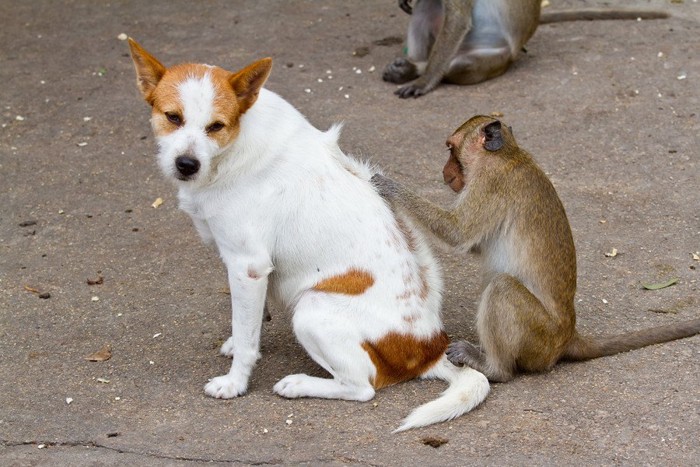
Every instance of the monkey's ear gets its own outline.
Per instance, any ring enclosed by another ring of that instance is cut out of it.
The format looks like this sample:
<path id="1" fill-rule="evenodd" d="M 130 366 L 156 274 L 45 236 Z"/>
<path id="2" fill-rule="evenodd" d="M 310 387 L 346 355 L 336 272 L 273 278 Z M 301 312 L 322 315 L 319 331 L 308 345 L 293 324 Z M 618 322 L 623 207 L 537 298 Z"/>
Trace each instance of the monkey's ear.
<path id="1" fill-rule="evenodd" d="M 495 121 L 490 123 L 483 128 L 483 132 L 485 137 L 484 144 L 484 148 L 489 151 L 497 151 L 501 149 L 504 145 L 503 136 L 501 130 L 501 121 Z"/>

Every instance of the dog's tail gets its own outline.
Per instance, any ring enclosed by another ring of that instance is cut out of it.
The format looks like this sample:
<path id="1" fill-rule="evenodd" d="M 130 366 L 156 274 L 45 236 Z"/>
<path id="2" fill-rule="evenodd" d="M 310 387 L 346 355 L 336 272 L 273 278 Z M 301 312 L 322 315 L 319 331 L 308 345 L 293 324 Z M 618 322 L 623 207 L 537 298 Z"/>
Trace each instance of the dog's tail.
<path id="1" fill-rule="evenodd" d="M 404 419 L 402 425 L 394 431 L 394 433 L 439 422 L 450 420 L 470 411 L 482 402 L 489 393 L 489 382 L 485 375 L 469 367 L 457 367 L 447 360 L 444 354 L 441 359 L 428 371 L 421 377 L 426 378 L 437 378 L 449 382 L 449 386 L 439 398 L 416 408 Z"/>

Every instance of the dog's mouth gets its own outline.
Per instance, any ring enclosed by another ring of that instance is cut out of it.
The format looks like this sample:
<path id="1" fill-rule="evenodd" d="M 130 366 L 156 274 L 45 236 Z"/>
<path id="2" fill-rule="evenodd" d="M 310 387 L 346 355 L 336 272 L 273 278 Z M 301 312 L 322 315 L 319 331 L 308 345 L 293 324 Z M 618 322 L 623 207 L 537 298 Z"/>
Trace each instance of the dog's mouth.
<path id="1" fill-rule="evenodd" d="M 179 181 L 183 181 L 185 182 L 194 180 L 196 178 L 196 174 L 188 175 L 183 174 L 178 171 L 175 171 L 173 175 L 175 176 L 173 177 Z"/>

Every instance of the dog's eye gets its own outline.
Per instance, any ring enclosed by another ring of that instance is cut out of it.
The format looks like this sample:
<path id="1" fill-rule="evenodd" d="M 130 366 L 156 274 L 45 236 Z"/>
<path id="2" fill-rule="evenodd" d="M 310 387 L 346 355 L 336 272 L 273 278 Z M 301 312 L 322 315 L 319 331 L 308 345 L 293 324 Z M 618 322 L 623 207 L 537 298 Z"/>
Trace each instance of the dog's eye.
<path id="1" fill-rule="evenodd" d="M 180 115 L 176 113 L 172 112 L 166 112 L 165 115 L 168 120 L 168 121 L 177 126 L 180 126 L 182 123 L 182 119 Z"/>
<path id="2" fill-rule="evenodd" d="M 208 133 L 212 133 L 217 132 L 224 128 L 225 125 L 221 122 L 215 122 L 206 127 L 206 132 Z"/>

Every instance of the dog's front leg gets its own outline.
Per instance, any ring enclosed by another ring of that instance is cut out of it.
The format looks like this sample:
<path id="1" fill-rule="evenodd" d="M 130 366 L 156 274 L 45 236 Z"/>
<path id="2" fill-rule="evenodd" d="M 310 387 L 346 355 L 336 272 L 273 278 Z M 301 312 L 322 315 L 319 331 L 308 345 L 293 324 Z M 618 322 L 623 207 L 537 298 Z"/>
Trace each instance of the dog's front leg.
<path id="1" fill-rule="evenodd" d="M 212 379 L 205 386 L 205 393 L 210 396 L 218 398 L 231 398 L 236 397 L 246 392 L 248 382 L 252 369 L 260 355 L 259 351 L 261 329 L 268 277 L 273 268 L 268 255 L 257 255 L 253 257 L 246 257 L 238 256 L 234 258 L 222 252 L 222 256 L 227 266 L 232 305 L 232 335 L 221 348 L 221 353 L 234 357 L 229 373 Z"/>

